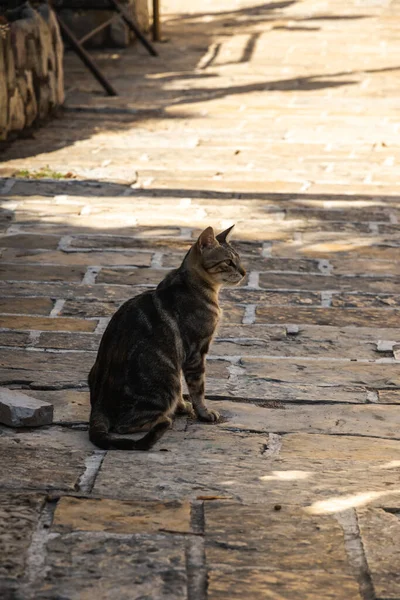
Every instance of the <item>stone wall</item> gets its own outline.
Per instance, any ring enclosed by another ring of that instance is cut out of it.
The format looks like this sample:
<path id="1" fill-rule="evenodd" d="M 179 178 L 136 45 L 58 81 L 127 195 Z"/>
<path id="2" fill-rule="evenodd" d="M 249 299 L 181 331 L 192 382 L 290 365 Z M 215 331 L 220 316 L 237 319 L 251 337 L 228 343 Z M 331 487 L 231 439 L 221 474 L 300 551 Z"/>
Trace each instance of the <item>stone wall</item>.
<path id="1" fill-rule="evenodd" d="M 8 139 L 24 129 L 45 118 L 64 102 L 63 59 L 63 47 L 57 22 L 54 13 L 44 4 L 36 11 L 27 3 L 8 16 L 9 23 L 1 28 L 0 37 L 0 142 Z"/>
<path id="2" fill-rule="evenodd" d="M 61 13 L 64 20 L 69 26 L 79 39 L 89 32 L 114 16 L 112 23 L 91 38 L 86 45 L 88 47 L 126 47 L 133 41 L 135 36 L 129 29 L 122 19 L 115 12 L 106 10 L 86 11 L 77 11 L 65 10 Z M 143 32 L 149 31 L 149 19 L 148 0 L 121 0 L 121 4 L 123 4 L 127 11 Z"/>

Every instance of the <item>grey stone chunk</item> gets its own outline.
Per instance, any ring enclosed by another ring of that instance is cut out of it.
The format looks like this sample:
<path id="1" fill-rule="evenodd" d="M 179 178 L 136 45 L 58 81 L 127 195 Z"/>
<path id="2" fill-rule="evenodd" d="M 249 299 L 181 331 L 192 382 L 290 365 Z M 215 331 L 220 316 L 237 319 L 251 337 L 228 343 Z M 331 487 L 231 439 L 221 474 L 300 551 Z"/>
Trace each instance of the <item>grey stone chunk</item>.
<path id="1" fill-rule="evenodd" d="M 299 334 L 299 326 L 297 325 L 287 325 L 286 330 L 287 335 L 292 335 L 294 336 Z"/>
<path id="2" fill-rule="evenodd" d="M 47 402 L 36 399 L 26 395 L 18 391 L 5 388 L 0 388 L 0 422 L 6 425 L 13 427 L 41 426 L 51 424 L 53 420 L 53 405 Z"/>
<path id="3" fill-rule="evenodd" d="M 378 352 L 391 352 L 393 351 L 393 347 L 396 343 L 395 341 L 385 340 L 378 340 L 376 350 Z"/>

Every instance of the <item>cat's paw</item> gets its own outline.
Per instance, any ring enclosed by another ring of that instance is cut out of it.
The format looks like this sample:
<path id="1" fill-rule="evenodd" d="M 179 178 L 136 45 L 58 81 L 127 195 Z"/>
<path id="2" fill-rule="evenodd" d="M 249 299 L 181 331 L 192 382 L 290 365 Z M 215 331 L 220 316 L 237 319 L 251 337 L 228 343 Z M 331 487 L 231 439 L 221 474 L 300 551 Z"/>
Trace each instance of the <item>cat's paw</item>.
<path id="1" fill-rule="evenodd" d="M 195 414 L 193 406 L 191 402 L 183 400 L 182 402 L 178 404 L 176 411 L 177 414 L 185 414 L 192 417 L 195 417 Z"/>
<path id="2" fill-rule="evenodd" d="M 199 420 L 207 422 L 218 422 L 220 419 L 220 414 L 216 411 L 212 409 L 208 409 L 206 408 L 200 411 L 199 411 L 197 417 L 198 415 Z"/>

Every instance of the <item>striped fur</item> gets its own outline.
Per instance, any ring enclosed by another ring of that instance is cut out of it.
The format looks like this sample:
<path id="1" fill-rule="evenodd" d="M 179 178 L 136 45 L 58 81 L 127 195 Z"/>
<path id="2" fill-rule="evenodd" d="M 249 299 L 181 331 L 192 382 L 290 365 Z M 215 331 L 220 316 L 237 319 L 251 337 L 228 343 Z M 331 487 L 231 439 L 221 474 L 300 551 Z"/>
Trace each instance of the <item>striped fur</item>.
<path id="1" fill-rule="evenodd" d="M 218 294 L 222 285 L 235 285 L 246 275 L 237 253 L 226 241 L 232 227 L 215 237 L 210 226 L 202 234 L 186 255 L 180 267 L 168 274 L 155 290 L 145 292 L 124 303 L 110 321 L 101 341 L 96 361 L 89 374 L 90 397 L 92 406 L 89 431 L 90 441 L 104 449 L 147 450 L 152 447 L 171 425 L 171 418 L 176 411 L 194 412 L 200 420 L 215 422 L 219 419 L 218 413 L 207 408 L 204 401 L 205 359 L 220 316 Z M 110 430 L 120 434 L 136 431 L 145 428 L 150 428 L 147 434 L 139 440 L 111 436 Z M 182 372 L 187 381 L 191 404 L 182 399 L 181 379 Z"/>

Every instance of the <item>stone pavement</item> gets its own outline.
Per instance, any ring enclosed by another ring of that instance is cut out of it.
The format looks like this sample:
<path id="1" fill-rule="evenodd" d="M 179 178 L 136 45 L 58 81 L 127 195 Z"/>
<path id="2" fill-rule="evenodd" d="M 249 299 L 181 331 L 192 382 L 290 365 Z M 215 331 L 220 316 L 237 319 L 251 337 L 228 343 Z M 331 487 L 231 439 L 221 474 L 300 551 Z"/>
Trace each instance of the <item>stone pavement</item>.
<path id="1" fill-rule="evenodd" d="M 66 58 L 67 108 L 63 117 L 9 148 L 0 167 L 1 179 L 0 384 L 54 404 L 54 424 L 45 428 L 18 430 L 0 428 L 0 590 L 3 599 L 235 600 L 400 600 L 400 365 L 399 170 L 400 2 L 384 0 L 312 0 L 257 3 L 249 1 L 187 2 L 168 0 L 160 59 L 151 59 L 138 47 L 124 51 L 103 51 L 96 57 L 122 95 L 107 99 L 73 55 Z M 208 361 L 207 398 L 225 417 L 215 427 L 181 418 L 150 453 L 101 452 L 87 440 L 88 402 L 86 378 L 106 323 L 121 302 L 158 282 L 168 269 L 177 265 L 192 239 L 208 224 L 220 229 L 236 222 L 236 243 L 249 273 L 244 285 L 222 293 L 224 317 Z"/>

